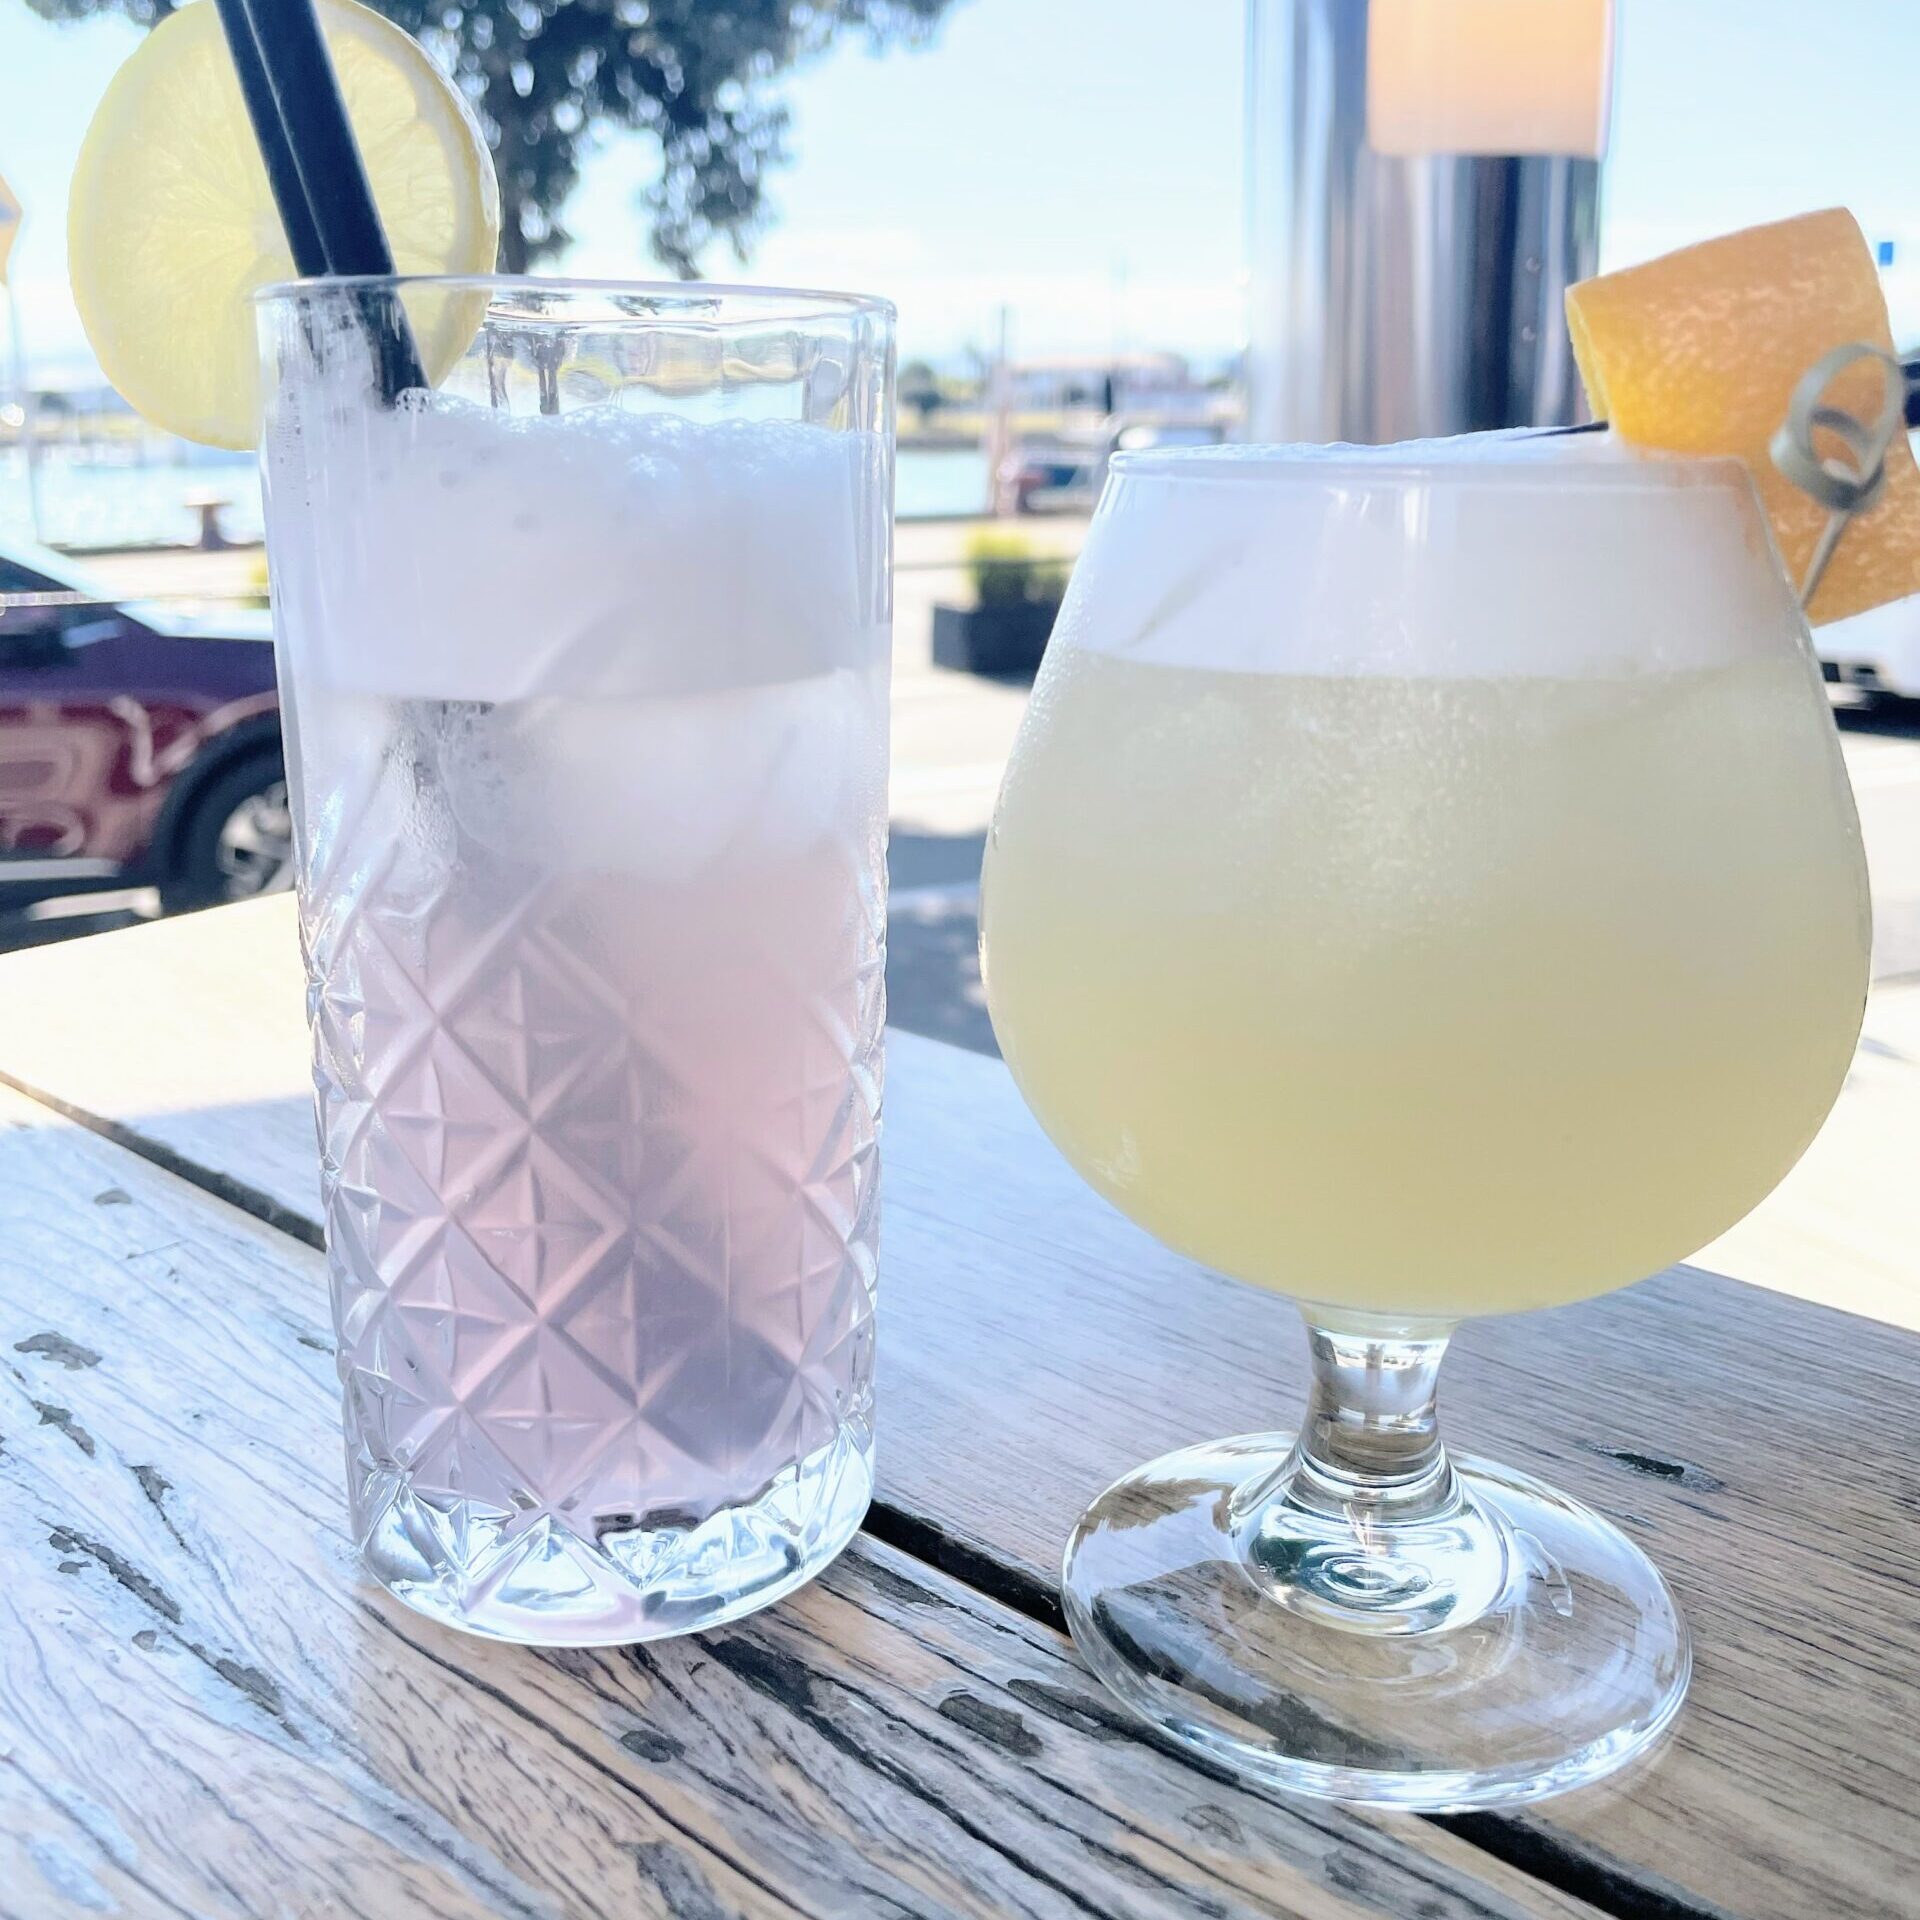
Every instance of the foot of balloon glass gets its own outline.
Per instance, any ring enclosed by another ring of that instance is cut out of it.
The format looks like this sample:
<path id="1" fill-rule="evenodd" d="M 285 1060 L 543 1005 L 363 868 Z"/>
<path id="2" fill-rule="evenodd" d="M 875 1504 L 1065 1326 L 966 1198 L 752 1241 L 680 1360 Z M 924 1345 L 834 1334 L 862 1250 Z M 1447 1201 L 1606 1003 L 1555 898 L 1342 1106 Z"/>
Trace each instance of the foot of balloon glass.
<path id="1" fill-rule="evenodd" d="M 1269 1433 L 1190 1448 L 1140 1468 L 1107 1490 L 1081 1520 L 1066 1553 L 1063 1596 L 1074 1641 L 1099 1678 L 1137 1713 L 1182 1743 L 1276 1785 L 1304 1793 L 1418 1810 L 1485 1808 L 1533 1800 L 1602 1778 L 1647 1750 L 1675 1718 L 1691 1667 L 1686 1630 L 1656 1569 L 1614 1526 L 1537 1481 L 1484 1462 L 1436 1460 L 1436 1479 L 1401 1522 L 1373 1502 L 1340 1502 L 1291 1435 Z"/>

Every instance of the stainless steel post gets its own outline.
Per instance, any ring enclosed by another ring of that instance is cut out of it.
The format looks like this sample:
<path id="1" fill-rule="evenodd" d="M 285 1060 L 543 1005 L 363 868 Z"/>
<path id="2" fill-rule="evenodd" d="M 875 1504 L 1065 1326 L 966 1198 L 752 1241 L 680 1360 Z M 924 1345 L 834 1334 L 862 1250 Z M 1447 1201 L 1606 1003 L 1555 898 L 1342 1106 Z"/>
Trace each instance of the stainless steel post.
<path id="1" fill-rule="evenodd" d="M 1554 155 L 1386 154 L 1369 145 L 1367 125 L 1367 53 L 1372 0 L 1247 0 L 1248 439 L 1268 441 L 1386 441 L 1503 426 L 1560 424 L 1577 418 L 1578 388 L 1562 316 L 1564 288 L 1597 268 L 1598 160 Z"/>

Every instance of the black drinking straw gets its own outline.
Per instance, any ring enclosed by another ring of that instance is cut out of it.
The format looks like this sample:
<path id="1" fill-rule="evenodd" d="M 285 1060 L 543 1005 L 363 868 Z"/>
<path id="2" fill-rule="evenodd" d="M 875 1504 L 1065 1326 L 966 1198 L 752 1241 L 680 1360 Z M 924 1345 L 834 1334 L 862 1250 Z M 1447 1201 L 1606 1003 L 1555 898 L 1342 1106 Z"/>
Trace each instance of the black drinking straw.
<path id="1" fill-rule="evenodd" d="M 216 0 L 216 6 L 298 275 L 319 278 L 330 269 L 269 84 L 256 33 L 245 0 Z"/>
<path id="2" fill-rule="evenodd" d="M 312 0 L 216 0 L 296 269 L 303 275 L 392 276 L 394 264 Z M 396 295 L 361 302 L 382 394 L 390 402 L 404 391 L 429 385 L 411 329 Z"/>

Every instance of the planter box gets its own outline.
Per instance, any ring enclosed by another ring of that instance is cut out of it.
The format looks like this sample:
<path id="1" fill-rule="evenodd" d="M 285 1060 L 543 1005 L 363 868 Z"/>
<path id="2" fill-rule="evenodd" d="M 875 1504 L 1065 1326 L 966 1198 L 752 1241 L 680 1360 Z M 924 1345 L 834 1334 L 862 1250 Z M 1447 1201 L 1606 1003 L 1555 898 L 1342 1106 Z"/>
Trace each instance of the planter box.
<path id="1" fill-rule="evenodd" d="M 1031 675 L 1038 667 L 1058 611 L 1057 601 L 1008 603 L 969 608 L 935 605 L 932 656 L 936 665 L 981 674 Z"/>

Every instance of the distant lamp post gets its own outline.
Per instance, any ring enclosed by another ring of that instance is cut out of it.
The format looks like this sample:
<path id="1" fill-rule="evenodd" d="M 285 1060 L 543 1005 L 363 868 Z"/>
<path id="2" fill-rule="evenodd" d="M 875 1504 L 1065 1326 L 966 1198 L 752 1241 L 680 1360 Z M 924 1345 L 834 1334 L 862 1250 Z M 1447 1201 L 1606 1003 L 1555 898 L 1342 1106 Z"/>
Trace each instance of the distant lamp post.
<path id="1" fill-rule="evenodd" d="M 1560 309 L 1565 286 L 1597 268 L 1599 174 L 1611 100 L 1613 0 L 1247 0 L 1248 437 L 1260 440 L 1381 441 L 1575 419 L 1579 391 Z"/>

